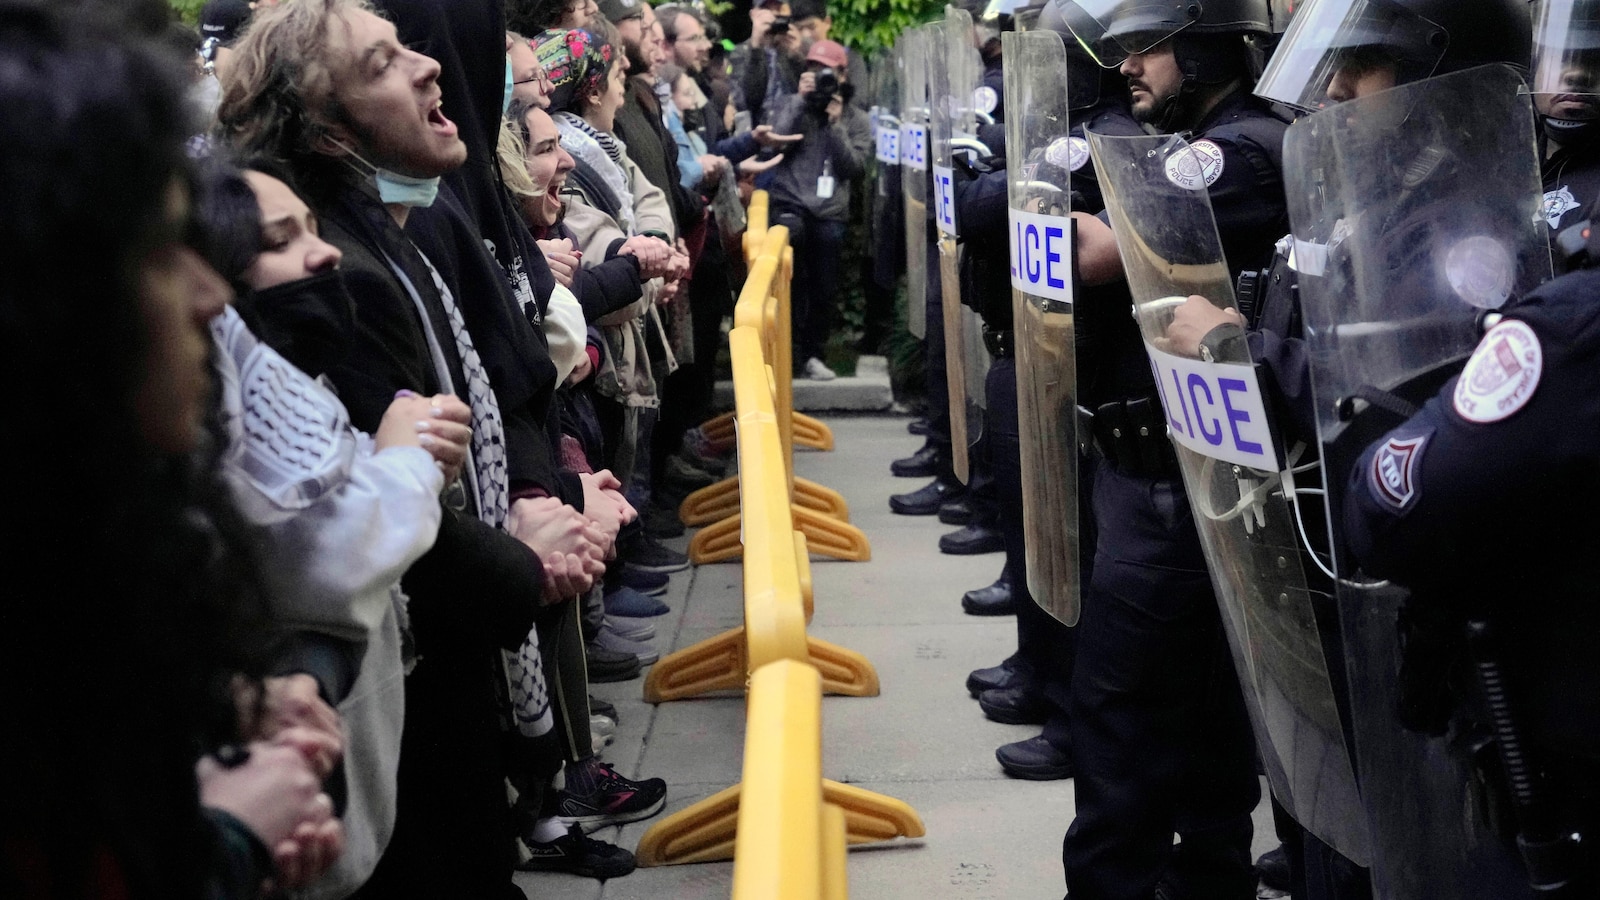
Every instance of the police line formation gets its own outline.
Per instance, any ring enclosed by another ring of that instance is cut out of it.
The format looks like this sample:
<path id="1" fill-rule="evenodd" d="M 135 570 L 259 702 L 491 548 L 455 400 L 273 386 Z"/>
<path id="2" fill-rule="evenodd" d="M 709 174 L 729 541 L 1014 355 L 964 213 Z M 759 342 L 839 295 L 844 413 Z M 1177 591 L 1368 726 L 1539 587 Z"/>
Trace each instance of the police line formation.
<path id="1" fill-rule="evenodd" d="M 1015 778 L 1075 778 L 1076 814 L 1062 845 L 1070 898 L 1253 897 L 1249 823 L 1264 774 L 1282 847 L 1261 864 L 1296 898 L 1600 897 L 1595 824 L 1600 805 L 1600 615 L 1592 573 L 1600 448 L 1594 401 L 1600 384 L 1600 240 L 1588 220 L 1600 195 L 1600 4 L 1591 0 L 1056 0 L 948 6 L 943 20 L 906 29 L 872 83 L 878 166 L 873 215 L 878 234 L 903 234 L 909 325 L 927 349 L 927 446 L 894 470 L 934 480 L 890 501 L 895 512 L 962 522 L 991 513 L 1006 554 L 1001 578 L 962 600 L 971 614 L 1017 614 L 1018 652 L 967 682 L 991 719 L 1044 724 L 1041 736 L 998 748 L 1000 764 Z"/>

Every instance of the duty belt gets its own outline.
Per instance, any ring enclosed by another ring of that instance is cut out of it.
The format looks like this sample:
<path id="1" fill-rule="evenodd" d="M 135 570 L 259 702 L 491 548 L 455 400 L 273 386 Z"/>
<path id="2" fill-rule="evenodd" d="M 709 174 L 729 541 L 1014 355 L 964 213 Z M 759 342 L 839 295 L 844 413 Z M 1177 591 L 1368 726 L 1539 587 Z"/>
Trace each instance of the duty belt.
<path id="1" fill-rule="evenodd" d="M 982 335 L 985 346 L 991 356 L 997 359 L 1005 359 L 1015 356 L 1014 332 L 1010 330 L 993 330 L 985 327 Z"/>
<path id="2" fill-rule="evenodd" d="M 1166 432 L 1165 412 L 1155 396 L 1104 403 L 1093 410 L 1079 405 L 1080 440 L 1120 472 L 1133 477 L 1174 477 L 1180 474 L 1176 454 Z"/>

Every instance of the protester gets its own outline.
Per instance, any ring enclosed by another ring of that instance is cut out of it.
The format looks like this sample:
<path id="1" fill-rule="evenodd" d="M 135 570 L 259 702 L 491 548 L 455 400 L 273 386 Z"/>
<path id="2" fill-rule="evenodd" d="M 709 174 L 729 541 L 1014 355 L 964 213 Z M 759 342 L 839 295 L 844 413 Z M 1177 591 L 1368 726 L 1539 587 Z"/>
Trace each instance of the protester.
<path id="1" fill-rule="evenodd" d="M 229 288 L 184 239 L 192 234 L 190 175 L 181 148 L 192 124 L 183 100 L 184 65 L 149 45 L 143 23 L 163 23 L 145 4 L 121 10 L 5 0 L 0 18 L 0 195 L 6 198 L 0 255 L 7 272 L 0 308 L 14 342 L 3 363 L 14 385 L 54 372 L 49 391 L 19 390 L 15 413 L 50 438 L 48 453 L 36 442 L 7 442 L 6 460 L 16 473 L 10 496 L 29 521 L 0 550 L 13 572 L 49 572 L 48 581 L 15 585 L 0 633 L 0 678 L 9 700 L 10 739 L 0 751 L 11 777 L 0 791 L 0 890 L 9 896 L 257 897 L 269 882 L 296 886 L 316 877 L 337 855 L 343 834 L 319 779 L 338 758 L 337 742 L 259 715 L 259 705 L 234 706 L 258 690 L 263 666 L 259 590 L 217 475 L 215 446 L 206 424 L 210 402 L 206 325 L 225 308 Z M 66 347 L 94 365 L 61 366 Z"/>

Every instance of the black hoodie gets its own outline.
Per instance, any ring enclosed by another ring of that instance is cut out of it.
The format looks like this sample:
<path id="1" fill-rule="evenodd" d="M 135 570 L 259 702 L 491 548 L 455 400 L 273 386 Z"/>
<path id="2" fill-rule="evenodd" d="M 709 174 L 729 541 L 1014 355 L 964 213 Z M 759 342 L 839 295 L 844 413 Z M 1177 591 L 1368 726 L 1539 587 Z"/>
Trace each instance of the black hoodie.
<path id="1" fill-rule="evenodd" d="M 444 112 L 455 121 L 469 154 L 465 165 L 443 177 L 446 187 L 433 207 L 412 210 L 405 231 L 436 265 L 458 302 L 475 345 L 487 369 L 505 420 L 509 474 L 514 495 L 540 490 L 582 510 L 582 486 L 575 474 L 558 468 L 559 420 L 552 405 L 557 376 L 540 324 L 556 283 L 547 263 L 516 214 L 515 207 L 500 178 L 495 153 L 503 107 L 505 67 L 503 10 L 496 0 L 463 0 L 446 4 L 440 0 L 385 0 L 380 4 L 396 24 L 400 40 L 441 63 L 439 82 Z"/>

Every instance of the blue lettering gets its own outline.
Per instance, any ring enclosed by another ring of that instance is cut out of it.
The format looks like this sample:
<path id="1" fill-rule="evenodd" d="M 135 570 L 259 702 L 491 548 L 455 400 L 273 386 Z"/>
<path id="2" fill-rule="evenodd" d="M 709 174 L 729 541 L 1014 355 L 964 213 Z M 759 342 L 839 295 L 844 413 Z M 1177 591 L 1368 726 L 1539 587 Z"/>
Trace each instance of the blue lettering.
<path id="1" fill-rule="evenodd" d="M 1030 222 L 1026 227 L 1025 232 L 1027 240 L 1024 244 L 1024 258 L 1026 265 L 1026 279 L 1031 284 L 1037 284 L 1040 280 L 1042 268 L 1036 264 L 1035 252 L 1040 248 L 1040 242 L 1037 227 Z"/>
<path id="2" fill-rule="evenodd" d="M 1199 373 L 1191 373 L 1188 378 L 1189 392 L 1189 398 L 1195 409 L 1197 418 L 1199 417 L 1200 403 L 1195 393 L 1197 387 L 1205 391 L 1207 406 L 1215 405 L 1211 391 L 1204 378 Z M 1212 422 L 1215 427 L 1215 435 L 1205 428 L 1206 421 L 1201 417 L 1200 422 L 1200 434 L 1209 443 L 1215 446 L 1221 444 L 1223 433 L 1219 420 L 1213 419 Z"/>
<path id="3" fill-rule="evenodd" d="M 1244 440 L 1240 435 L 1239 426 L 1241 422 L 1250 422 L 1250 417 L 1247 412 L 1232 408 L 1230 396 L 1232 392 L 1246 393 L 1248 389 L 1246 383 L 1237 379 L 1223 378 L 1218 381 L 1223 404 L 1231 428 L 1235 446 L 1242 451 L 1258 454 L 1263 452 L 1262 446 L 1258 443 Z"/>
<path id="4" fill-rule="evenodd" d="M 1056 268 L 1054 264 L 1060 262 L 1062 256 L 1053 250 L 1054 240 L 1063 236 L 1063 230 L 1059 227 L 1047 227 L 1045 233 L 1045 253 L 1047 277 L 1047 283 L 1051 288 L 1062 289 L 1065 285 L 1065 281 L 1054 275 Z"/>
<path id="5" fill-rule="evenodd" d="M 1175 368 L 1171 372 L 1180 406 L 1182 407 L 1185 415 L 1185 426 L 1182 432 L 1193 437 L 1193 424 L 1190 418 L 1189 404 L 1184 400 L 1182 388 L 1179 378 L 1179 373 Z"/>

